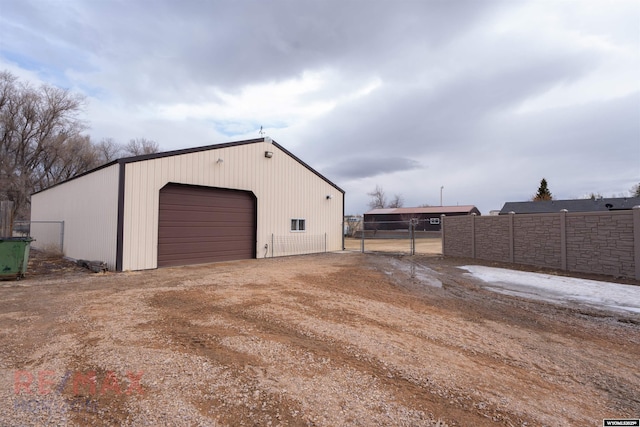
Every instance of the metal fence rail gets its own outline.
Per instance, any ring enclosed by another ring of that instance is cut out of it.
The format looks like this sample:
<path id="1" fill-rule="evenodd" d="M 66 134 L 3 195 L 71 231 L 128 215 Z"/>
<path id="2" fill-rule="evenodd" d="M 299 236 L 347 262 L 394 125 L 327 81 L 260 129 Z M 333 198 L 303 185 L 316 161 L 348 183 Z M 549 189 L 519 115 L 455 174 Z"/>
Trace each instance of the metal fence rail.
<path id="1" fill-rule="evenodd" d="M 311 235 L 300 233 L 296 233 L 291 235 L 271 235 L 271 257 L 306 254 L 326 252 L 327 244 L 327 237 L 326 233 L 321 235 Z"/>
<path id="2" fill-rule="evenodd" d="M 23 237 L 32 237 L 36 239 L 31 245 L 35 248 L 45 250 L 64 252 L 64 221 L 30 221 L 19 220 L 14 221 L 13 230 L 14 236 Z"/>
<path id="3" fill-rule="evenodd" d="M 423 239 L 439 239 L 441 235 L 440 231 L 433 231 L 434 225 L 439 225 L 439 220 L 437 224 L 428 219 L 409 218 L 411 219 L 399 221 L 364 221 L 359 223 L 357 228 L 345 226 L 345 233 L 349 232 L 349 236 L 360 240 L 360 251 L 364 253 L 368 251 L 379 252 L 386 252 L 403 253 L 411 255 L 416 255 L 416 240 Z M 383 244 L 382 241 L 395 241 L 395 243 Z"/>

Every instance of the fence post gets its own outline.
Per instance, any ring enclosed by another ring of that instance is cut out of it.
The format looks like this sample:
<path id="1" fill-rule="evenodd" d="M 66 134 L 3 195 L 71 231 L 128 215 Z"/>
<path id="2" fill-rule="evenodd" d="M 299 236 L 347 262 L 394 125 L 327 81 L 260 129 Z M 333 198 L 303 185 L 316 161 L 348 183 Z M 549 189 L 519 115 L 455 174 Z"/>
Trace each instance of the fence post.
<path id="1" fill-rule="evenodd" d="M 409 229 L 410 251 L 410 255 L 415 255 L 415 230 L 417 221 L 415 218 L 411 218 L 408 223 Z"/>
<path id="2" fill-rule="evenodd" d="M 13 237 L 13 201 L 0 201 L 0 237 Z"/>
<path id="3" fill-rule="evenodd" d="M 445 223 L 444 225 L 445 214 L 442 214 L 440 218 L 441 238 L 441 244 L 442 246 L 441 251 L 443 256 L 445 256 Z"/>
<path id="4" fill-rule="evenodd" d="M 472 212 L 471 217 L 471 256 L 474 260 L 476 258 L 475 241 L 475 220 L 476 214 Z"/>
<path id="5" fill-rule="evenodd" d="M 563 208 L 560 212 L 560 235 L 561 257 L 561 270 L 567 270 L 567 253 L 566 230 L 566 217 L 568 210 Z"/>
<path id="6" fill-rule="evenodd" d="M 63 255 L 64 253 L 64 237 L 65 225 L 65 221 L 61 221 L 61 227 L 60 246 L 60 250 Z"/>
<path id="7" fill-rule="evenodd" d="M 364 215 L 363 214 L 363 218 L 361 230 L 361 253 L 364 253 L 365 251 L 365 243 L 364 245 L 365 236 L 366 224 L 364 219 Z"/>
<path id="8" fill-rule="evenodd" d="M 633 213 L 633 223 L 634 245 L 634 253 L 635 275 L 635 279 L 640 281 L 640 205 L 638 205 L 633 207 L 632 211 Z"/>
<path id="9" fill-rule="evenodd" d="M 510 258 L 510 262 L 513 263 L 515 262 L 514 247 L 514 222 L 515 212 L 511 211 L 509 213 L 509 234 Z"/>
<path id="10" fill-rule="evenodd" d="M 415 234 L 416 224 L 413 222 L 412 221 L 411 228 L 411 255 L 415 255 Z"/>
<path id="11" fill-rule="evenodd" d="M 414 223 L 412 227 L 412 255 L 415 255 L 416 251 L 416 229 L 417 223 Z"/>

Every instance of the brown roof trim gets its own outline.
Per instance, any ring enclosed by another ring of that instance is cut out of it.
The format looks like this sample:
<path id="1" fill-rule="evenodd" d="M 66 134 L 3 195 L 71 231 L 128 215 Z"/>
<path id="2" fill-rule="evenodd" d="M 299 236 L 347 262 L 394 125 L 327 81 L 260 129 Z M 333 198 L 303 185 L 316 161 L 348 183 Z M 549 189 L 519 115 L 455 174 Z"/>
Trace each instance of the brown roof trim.
<path id="1" fill-rule="evenodd" d="M 210 145 L 169 151 L 142 155 L 122 158 L 118 159 L 117 162 L 122 163 L 131 163 L 140 161 L 151 160 L 159 158 L 170 157 L 174 156 L 194 153 L 216 149 L 245 145 L 260 142 L 264 142 L 265 138 L 254 139 L 224 143 Z"/>
<path id="2" fill-rule="evenodd" d="M 109 167 L 115 164 L 119 163 L 119 160 L 115 160 L 108 163 L 104 164 L 100 166 L 72 177 L 64 181 L 60 182 L 38 191 L 30 194 L 33 195 L 38 194 L 60 185 L 74 180 L 90 174 Z"/>
<path id="3" fill-rule="evenodd" d="M 110 162 L 54 185 L 39 191 L 31 194 L 37 194 L 57 186 L 116 164 L 124 165 L 124 164 L 161 158 L 194 153 L 211 150 L 238 146 L 261 142 L 267 142 L 267 138 L 256 138 L 258 139 L 245 140 L 184 149 L 175 150 L 129 157 L 121 158 Z M 344 191 L 334 183 L 276 142 L 271 140 L 272 144 L 288 155 L 317 176 L 339 191 L 344 194 Z"/>
<path id="4" fill-rule="evenodd" d="M 272 140 L 272 144 L 277 147 L 285 153 L 291 157 L 299 163 L 317 176 L 335 188 L 339 191 L 344 195 L 345 191 L 332 182 L 310 166 L 299 158 L 290 152 L 282 146 L 276 142 Z"/>

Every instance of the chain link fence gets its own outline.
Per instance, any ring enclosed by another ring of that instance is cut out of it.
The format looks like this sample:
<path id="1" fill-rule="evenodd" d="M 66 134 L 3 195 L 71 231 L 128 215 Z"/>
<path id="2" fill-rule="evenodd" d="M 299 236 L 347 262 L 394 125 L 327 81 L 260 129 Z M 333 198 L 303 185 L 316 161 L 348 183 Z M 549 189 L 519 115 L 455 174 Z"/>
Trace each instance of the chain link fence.
<path id="1" fill-rule="evenodd" d="M 16 237 L 33 237 L 35 240 L 30 244 L 33 248 L 46 251 L 64 253 L 64 221 L 27 221 L 19 220 L 13 222 L 13 235 Z"/>
<path id="2" fill-rule="evenodd" d="M 271 235 L 271 242 L 270 247 L 266 248 L 266 252 L 265 256 L 275 257 L 327 252 L 327 234 L 316 235 L 312 235 L 300 233 L 295 233 L 291 235 Z"/>
<path id="3" fill-rule="evenodd" d="M 435 254 L 442 253 L 441 232 L 433 230 L 435 224 L 433 218 L 421 219 L 413 218 L 408 220 L 398 221 L 356 221 L 352 219 L 345 221 L 345 248 L 349 250 L 358 250 L 362 252 L 373 252 L 394 253 L 411 255 L 420 254 Z"/>

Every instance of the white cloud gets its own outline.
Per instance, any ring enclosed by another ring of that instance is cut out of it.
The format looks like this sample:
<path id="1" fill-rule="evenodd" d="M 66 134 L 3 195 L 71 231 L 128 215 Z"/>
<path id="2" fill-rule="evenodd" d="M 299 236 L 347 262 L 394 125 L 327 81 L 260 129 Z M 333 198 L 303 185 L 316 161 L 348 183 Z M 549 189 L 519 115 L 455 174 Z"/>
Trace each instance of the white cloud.
<path id="1" fill-rule="evenodd" d="M 605 195 L 623 192 L 640 179 L 640 124 L 637 115 L 640 105 L 640 45 L 637 22 L 640 11 L 638 0 L 561 2 L 531 1 L 371 2 L 244 1 L 240 2 L 185 0 L 130 1 L 117 3 L 73 0 L 54 4 L 37 0 L 0 0 L 0 66 L 25 79 L 61 85 L 86 94 L 90 101 L 86 116 L 94 139 L 110 136 L 122 141 L 141 136 L 157 140 L 164 150 L 256 137 L 262 125 L 270 136 L 347 190 L 347 211 L 366 210 L 367 193 L 379 183 L 390 193 L 401 193 L 407 204 L 439 203 L 439 188 L 443 184 L 445 204 L 476 204 L 484 214 L 508 201 L 529 198 L 544 175 L 558 197 L 599 192 Z"/>
<path id="2" fill-rule="evenodd" d="M 153 114 L 165 119 L 181 121 L 186 119 L 209 120 L 218 122 L 245 121 L 255 124 L 264 122 L 264 125 L 278 124 L 282 127 L 302 121 L 306 122 L 330 111 L 340 104 L 367 95 L 381 85 L 380 79 L 372 79 L 354 87 L 350 91 L 337 96 L 326 96 L 322 93 L 328 90 L 332 80 L 337 77 L 335 72 L 322 71 L 320 72 L 304 72 L 301 77 L 278 82 L 270 82 L 245 86 L 236 93 L 227 92 L 220 88 L 210 88 L 211 98 L 216 101 L 197 103 L 184 103 L 162 104 L 155 107 Z"/>

